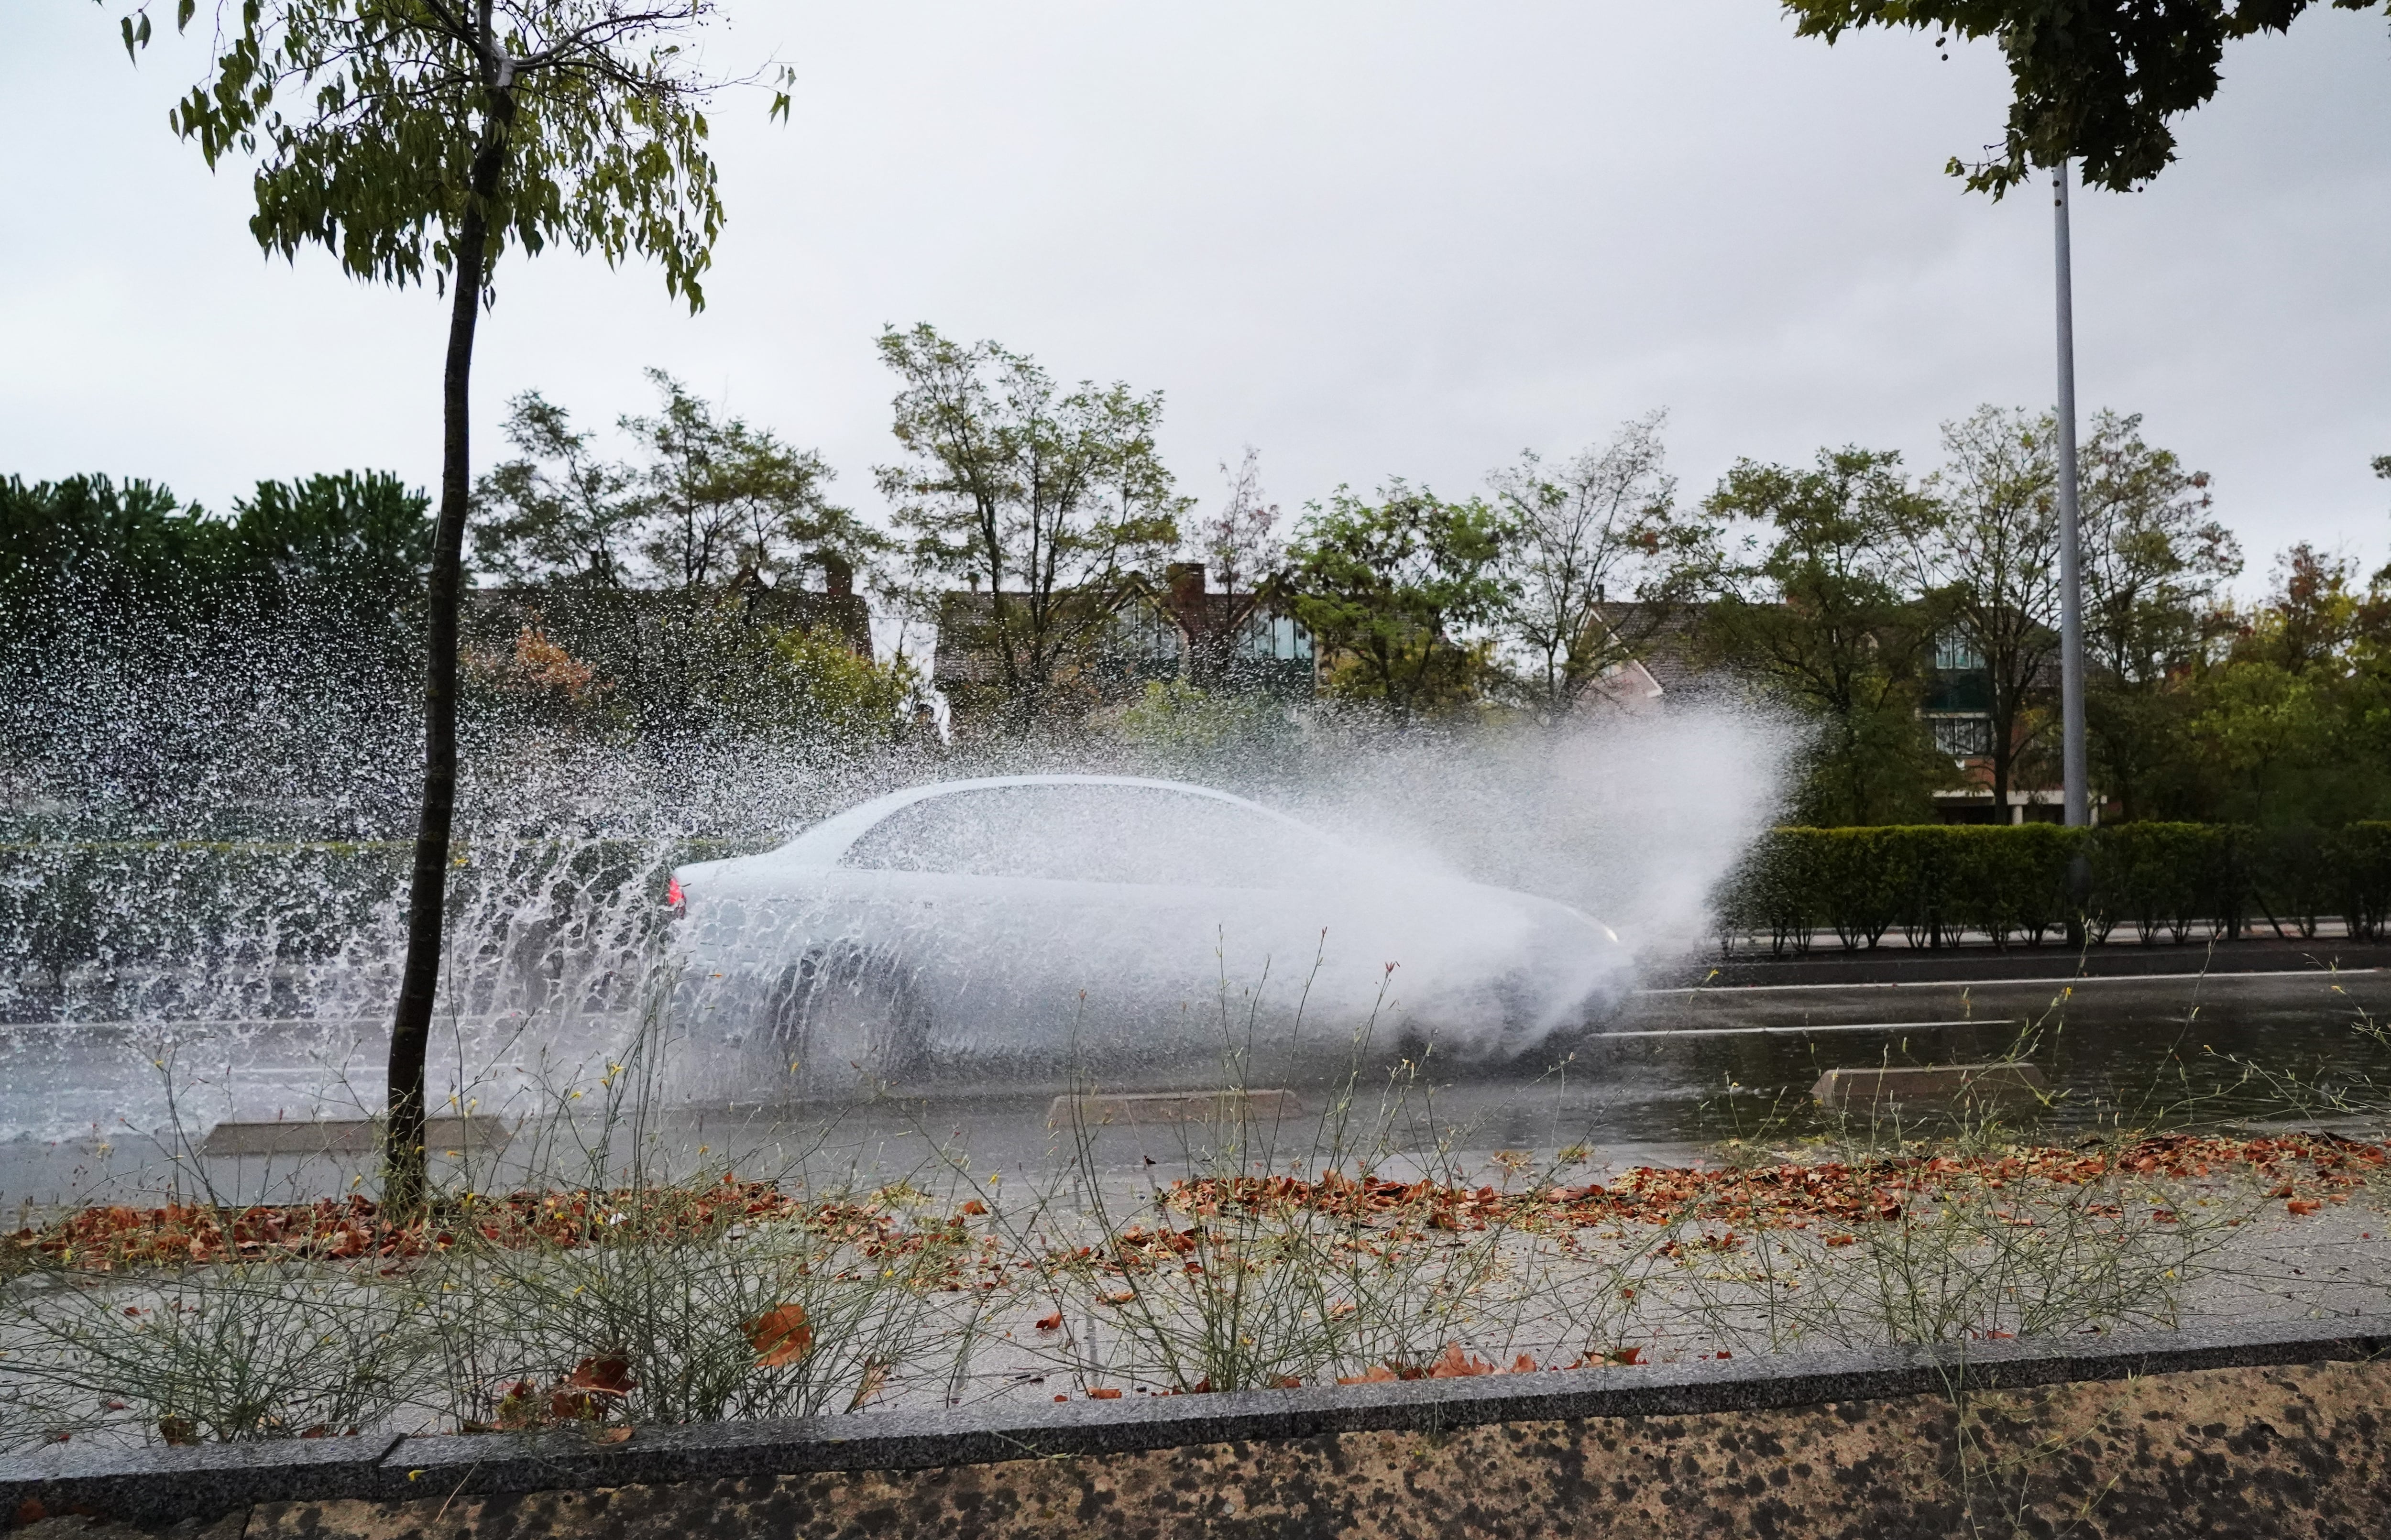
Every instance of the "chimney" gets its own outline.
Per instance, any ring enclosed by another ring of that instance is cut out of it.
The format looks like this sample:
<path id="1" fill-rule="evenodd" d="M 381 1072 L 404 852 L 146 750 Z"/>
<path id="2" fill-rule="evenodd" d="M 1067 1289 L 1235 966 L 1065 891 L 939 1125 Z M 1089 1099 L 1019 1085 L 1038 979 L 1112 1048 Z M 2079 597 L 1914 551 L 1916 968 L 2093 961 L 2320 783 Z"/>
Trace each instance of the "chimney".
<path id="1" fill-rule="evenodd" d="M 1202 627 L 1206 620 L 1207 569 L 1202 563 L 1172 563 L 1165 568 L 1165 581 L 1171 607 L 1180 616 L 1183 626 Z"/>
<path id="2" fill-rule="evenodd" d="M 836 553 L 825 551 L 817 553 L 816 560 L 822 569 L 827 595 L 834 599 L 849 599 L 853 593 L 853 568 L 850 563 Z"/>

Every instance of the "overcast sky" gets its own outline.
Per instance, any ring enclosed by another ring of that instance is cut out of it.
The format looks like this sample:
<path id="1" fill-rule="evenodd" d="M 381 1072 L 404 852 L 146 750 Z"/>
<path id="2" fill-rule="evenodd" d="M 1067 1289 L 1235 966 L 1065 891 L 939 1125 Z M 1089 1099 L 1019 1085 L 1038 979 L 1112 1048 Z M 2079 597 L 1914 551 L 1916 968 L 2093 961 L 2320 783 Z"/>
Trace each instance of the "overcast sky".
<path id="1" fill-rule="evenodd" d="M 489 463 L 509 395 L 534 386 L 593 423 L 648 405 L 647 365 L 828 457 L 846 501 L 876 511 L 870 468 L 889 459 L 889 378 L 871 348 L 881 326 L 922 321 L 1034 354 L 1054 372 L 1166 391 L 1165 448 L 1187 490 L 1216 498 L 1219 462 L 1255 444 L 1271 495 L 1286 506 L 1399 473 L 1458 497 L 1525 446 L 1564 454 L 1658 407 L 1684 493 L 1699 497 L 1738 456 L 1803 460 L 1827 443 L 1893 447 L 1931 466 L 1938 424 L 1980 404 L 2051 401 L 2050 207 L 2040 191 L 1993 204 L 1940 171 L 1997 136 L 2007 97 L 1997 56 L 1906 35 L 1799 41 L 1770 0 L 1086 4 L 933 0 L 832 6 L 794 0 L 726 0 L 709 61 L 730 71 L 777 55 L 802 78 L 791 121 L 769 126 L 762 95 L 728 97 L 712 116 L 730 218 L 698 317 L 666 298 L 658 270 L 553 254 L 503 265 L 476 358 L 476 457 Z M 319 253 L 267 262 L 249 236 L 246 167 L 210 173 L 163 120 L 205 62 L 196 44 L 162 41 L 135 69 L 89 0 L 17 0 L 0 59 L 0 141 L 14 146 L 0 258 L 0 473 L 147 475 L 218 508 L 259 478 L 368 466 L 433 480 L 445 310 L 432 293 L 356 285 Z M 2275 548 L 2307 537 L 2381 560 L 2391 542 L 2391 487 L 2368 468 L 2391 444 L 2391 44 L 2380 14 L 2320 13 L 2228 54 L 2224 90 L 2182 129 L 2181 162 L 2142 194 L 2080 196 L 2075 219 L 2081 402 L 2145 413 L 2148 435 L 2215 474 L 2217 506 L 2262 571 Z"/>

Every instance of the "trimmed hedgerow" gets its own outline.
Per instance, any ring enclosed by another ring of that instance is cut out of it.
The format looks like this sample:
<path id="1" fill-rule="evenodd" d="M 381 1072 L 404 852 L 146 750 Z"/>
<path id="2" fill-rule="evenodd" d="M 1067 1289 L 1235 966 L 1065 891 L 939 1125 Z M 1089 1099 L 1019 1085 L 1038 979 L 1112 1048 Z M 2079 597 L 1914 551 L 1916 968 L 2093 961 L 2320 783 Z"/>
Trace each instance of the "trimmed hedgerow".
<path id="1" fill-rule="evenodd" d="M 1972 933 L 2000 947 L 2079 938 L 2097 942 L 2127 936 L 2140 943 L 2241 936 L 2260 929 L 2281 936 L 2313 937 L 2322 920 L 2339 917 L 2353 936 L 2375 939 L 2391 933 L 2391 822 L 2355 823 L 2336 830 L 2144 822 L 2078 831 L 2050 824 L 1777 829 L 1763 838 L 1721 890 L 1716 912 L 1723 938 L 1764 938 L 1777 953 L 1807 951 L 1815 936 L 1831 933 L 1846 951 L 1871 948 L 1897 930 L 1914 946 L 1942 947 Z"/>

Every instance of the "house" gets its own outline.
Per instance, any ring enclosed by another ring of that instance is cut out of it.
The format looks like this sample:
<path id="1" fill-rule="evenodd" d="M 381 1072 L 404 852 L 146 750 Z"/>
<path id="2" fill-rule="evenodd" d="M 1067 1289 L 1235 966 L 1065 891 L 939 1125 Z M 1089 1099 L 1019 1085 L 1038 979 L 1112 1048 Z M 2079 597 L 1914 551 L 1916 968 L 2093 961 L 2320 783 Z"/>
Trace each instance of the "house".
<path id="1" fill-rule="evenodd" d="M 1181 680 L 1207 690 L 1260 693 L 1285 698 L 1308 698 L 1316 687 L 1317 666 L 1312 635 L 1288 611 L 1284 589 L 1273 581 L 1247 593 L 1211 590 L 1202 563 L 1180 563 L 1167 568 L 1160 586 L 1137 572 L 1105 589 L 1060 591 L 1038 606 L 1030 594 L 1007 591 L 1002 598 L 976 589 L 942 595 L 932 682 L 965 718 L 990 709 L 1006 694 L 1012 679 L 1043 669 L 1046 704 L 1086 710 L 1133 697 L 1152 682 Z"/>

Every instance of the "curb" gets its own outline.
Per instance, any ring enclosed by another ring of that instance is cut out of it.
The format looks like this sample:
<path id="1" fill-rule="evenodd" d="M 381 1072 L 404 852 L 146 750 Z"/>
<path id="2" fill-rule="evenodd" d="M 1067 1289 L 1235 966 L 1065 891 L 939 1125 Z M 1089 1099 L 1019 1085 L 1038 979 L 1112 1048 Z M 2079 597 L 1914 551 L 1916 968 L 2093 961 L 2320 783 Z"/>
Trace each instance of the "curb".
<path id="1" fill-rule="evenodd" d="M 1497 1422 L 1632 1417 L 1749 1411 L 1973 1390 L 1993 1391 L 2220 1368 L 2372 1359 L 2391 1352 L 2391 1314 L 2323 1321 L 2204 1326 L 2181 1331 L 1949 1344 L 1934 1349 L 1889 1349 L 1294 1390 L 927 1411 L 899 1411 L 641 1430 L 622 1444 L 598 1445 L 574 1433 L 403 1436 L 149 1449 L 58 1446 L 0 1462 L 0 1514 L 36 1500 L 49 1512 L 92 1511 L 139 1524 L 207 1518 L 256 1504 L 343 1498 L 381 1499 L 622 1486 L 801 1472 L 919 1469 L 1134 1452 L 1217 1443 L 1283 1442 L 1368 1431 L 1429 1432 Z"/>

